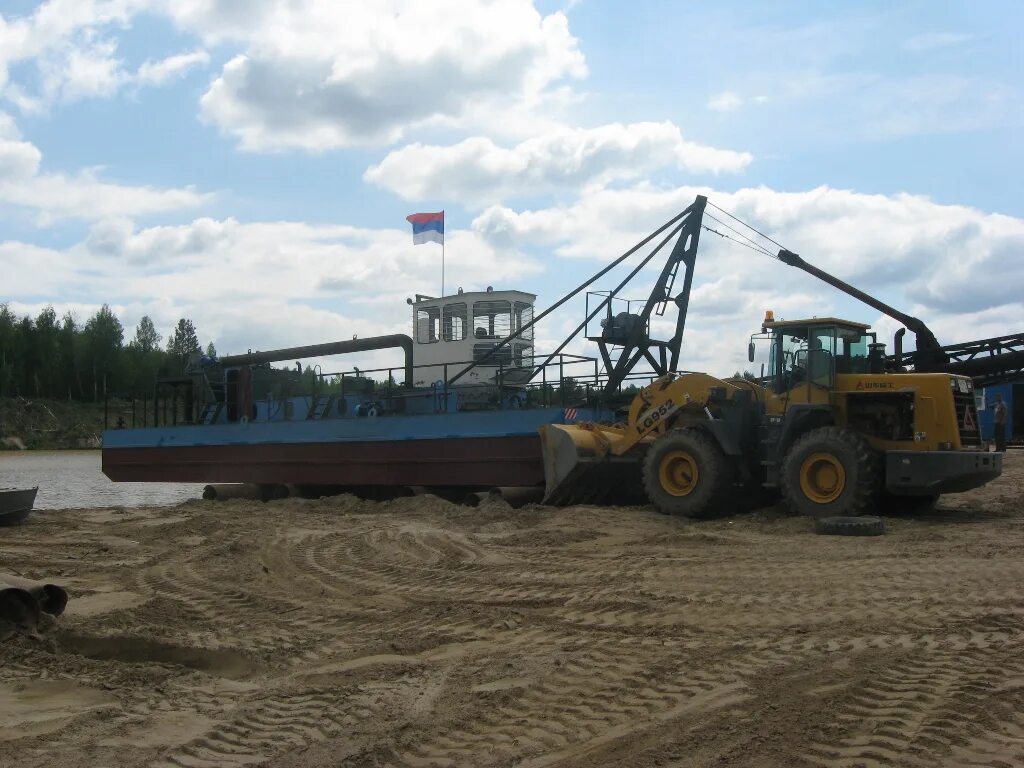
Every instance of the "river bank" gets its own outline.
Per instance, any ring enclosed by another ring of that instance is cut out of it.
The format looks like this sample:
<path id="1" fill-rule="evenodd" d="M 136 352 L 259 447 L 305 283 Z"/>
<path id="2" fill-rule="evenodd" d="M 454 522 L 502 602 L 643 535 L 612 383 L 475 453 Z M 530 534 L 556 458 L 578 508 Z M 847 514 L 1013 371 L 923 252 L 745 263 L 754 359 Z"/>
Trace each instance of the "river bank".
<path id="1" fill-rule="evenodd" d="M 135 507 L 171 505 L 202 497 L 203 485 L 174 483 L 113 483 L 101 472 L 101 452 L 96 450 L 27 450 L 0 452 L 0 486 L 27 488 L 39 487 L 35 508 L 41 510 L 84 508 Z"/>
<path id="2" fill-rule="evenodd" d="M 35 636 L 21 634 L 0 645 L 0 768 L 271 765 L 292 768 L 320 766 L 570 766 L 574 768 L 694 766 L 947 766 L 1024 764 L 1024 565 L 1023 454 L 1007 454 L 1005 475 L 982 489 L 943 498 L 933 514 L 889 516 L 886 536 L 865 539 L 815 536 L 812 521 L 767 509 L 700 523 L 658 515 L 649 508 L 527 507 L 516 510 L 496 499 L 471 510 L 428 495 L 377 503 L 344 496 L 314 500 L 190 502 L 171 507 L 69 509 L 39 514 L 0 537 L 0 570 L 31 578 L 57 578 L 72 594 L 67 612 Z"/>
<path id="3" fill-rule="evenodd" d="M 104 425 L 104 402 L 88 403 L 59 400 L 16 398 L 0 398 L 0 450 L 67 450 L 98 449 L 101 444 L 101 436 Z M 124 403 L 112 400 L 107 406 L 108 421 L 113 425 L 122 414 Z"/>

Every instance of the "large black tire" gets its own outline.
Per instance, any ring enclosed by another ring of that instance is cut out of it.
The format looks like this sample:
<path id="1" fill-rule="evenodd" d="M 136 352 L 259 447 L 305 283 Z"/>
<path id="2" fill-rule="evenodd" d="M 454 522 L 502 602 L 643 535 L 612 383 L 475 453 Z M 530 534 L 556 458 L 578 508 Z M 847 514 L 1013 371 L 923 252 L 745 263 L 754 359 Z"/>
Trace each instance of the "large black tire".
<path id="1" fill-rule="evenodd" d="M 861 517 L 828 517 L 818 518 L 815 522 L 815 532 L 824 535 L 867 536 L 883 535 L 885 530 L 883 521 L 879 517 L 863 516 Z"/>
<path id="2" fill-rule="evenodd" d="M 643 485 L 648 499 L 662 513 L 693 518 L 708 518 L 727 511 L 732 499 L 733 481 L 732 466 L 716 442 L 701 432 L 693 429 L 681 429 L 668 432 L 659 437 L 646 452 L 643 465 Z"/>
<path id="3" fill-rule="evenodd" d="M 853 432 L 832 427 L 821 427 L 810 431 L 798 439 L 788 451 L 783 461 L 781 476 L 781 490 L 787 506 L 795 513 L 811 517 L 858 516 L 872 509 L 876 503 L 881 486 L 881 463 L 879 457 L 861 436 Z"/>

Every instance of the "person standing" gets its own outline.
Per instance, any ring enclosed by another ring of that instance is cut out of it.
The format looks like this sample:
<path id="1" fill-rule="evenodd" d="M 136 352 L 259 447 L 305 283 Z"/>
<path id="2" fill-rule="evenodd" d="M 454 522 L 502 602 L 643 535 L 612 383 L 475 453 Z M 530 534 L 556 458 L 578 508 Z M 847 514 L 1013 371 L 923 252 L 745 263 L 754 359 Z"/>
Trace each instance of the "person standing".
<path id="1" fill-rule="evenodd" d="M 1007 408 L 1000 393 L 995 395 L 994 416 L 994 434 L 996 451 L 1005 453 L 1006 445 Z"/>

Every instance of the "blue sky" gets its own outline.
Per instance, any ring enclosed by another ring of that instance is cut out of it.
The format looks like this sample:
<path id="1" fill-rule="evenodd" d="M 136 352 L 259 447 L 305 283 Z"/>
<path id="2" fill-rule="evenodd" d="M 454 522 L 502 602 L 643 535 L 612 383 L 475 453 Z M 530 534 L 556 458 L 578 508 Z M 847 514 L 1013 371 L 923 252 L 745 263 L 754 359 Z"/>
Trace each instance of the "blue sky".
<path id="1" fill-rule="evenodd" d="M 164 335 L 184 315 L 223 352 L 409 330 L 404 296 L 438 289 L 437 247 L 412 246 L 404 216 L 419 209 L 448 211 L 448 275 L 467 290 L 489 284 L 533 291 L 542 308 L 703 192 L 813 261 L 927 320 L 946 342 L 1019 331 L 1024 322 L 1019 286 L 1024 275 L 1024 101 L 1020 39 L 1024 8 L 1017 2 L 820 3 L 530 2 L 523 0 L 359 3 L 319 0 L 53 0 L 40 4 L 6 0 L 0 4 L 0 252 L 7 276 L 0 298 L 24 313 L 48 304 L 85 316 L 109 302 L 130 330 L 147 313 Z M 786 268 L 705 237 L 684 353 L 686 366 L 728 373 L 744 361 L 746 337 L 769 304 L 781 317 L 838 312 L 894 330 L 888 321 Z M 577 321 L 578 307 L 568 307 L 539 334 L 551 347 Z"/>

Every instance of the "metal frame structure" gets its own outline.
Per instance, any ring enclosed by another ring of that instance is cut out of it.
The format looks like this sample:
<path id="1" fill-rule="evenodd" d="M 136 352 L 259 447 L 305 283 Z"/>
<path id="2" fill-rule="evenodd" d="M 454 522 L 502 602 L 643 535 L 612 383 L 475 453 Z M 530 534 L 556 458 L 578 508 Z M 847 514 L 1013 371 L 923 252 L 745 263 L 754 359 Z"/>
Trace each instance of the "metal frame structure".
<path id="1" fill-rule="evenodd" d="M 609 307 L 620 291 L 633 280 L 670 241 L 677 240 L 640 316 L 641 322 L 635 324 L 623 344 L 616 344 L 608 339 L 601 353 L 609 375 L 602 394 L 606 396 L 615 392 L 640 361 L 646 359 L 661 373 L 676 370 L 693 276 L 693 270 L 702 222 L 707 200 L 706 196 L 698 195 L 692 204 L 535 317 L 515 333 L 504 339 L 487 355 L 467 367 L 447 381 L 452 385 L 477 365 L 484 364 L 500 350 L 555 310 L 580 293 L 664 233 L 668 233 L 591 312 L 534 371 L 534 376 L 563 351 L 604 308 Z M 674 336 L 666 341 L 651 340 L 646 332 L 652 312 L 663 316 L 670 300 L 679 308 Z M 686 265 L 683 288 L 675 297 L 671 294 L 680 264 Z M 608 346 L 623 346 L 622 351 L 613 364 Z M 659 349 L 659 357 L 655 358 L 649 351 L 655 347 Z"/>
<path id="2" fill-rule="evenodd" d="M 959 343 L 941 347 L 941 351 L 947 358 L 948 362 L 937 367 L 917 365 L 914 351 L 889 356 L 888 360 L 892 365 L 900 368 L 913 365 L 916 372 L 945 372 L 970 376 L 977 388 L 1024 379 L 1024 334 L 1012 334 L 1003 336 Z"/>
<path id="3" fill-rule="evenodd" d="M 612 304 L 625 282 L 610 292 L 596 309 L 606 308 L 606 323 L 602 335 L 586 337 L 597 344 L 608 376 L 605 394 L 616 390 L 641 360 L 647 360 L 658 376 L 677 370 L 681 343 L 685 325 L 704 210 L 707 202 L 706 196 L 699 196 L 684 212 L 684 217 L 674 233 L 678 233 L 672 250 L 640 313 L 623 338 L 610 331 L 613 321 Z M 673 336 L 666 341 L 653 339 L 649 336 L 650 315 L 664 316 L 670 301 L 677 307 L 676 327 Z M 676 294 L 672 295 L 680 266 L 685 269 L 682 289 Z M 647 259 L 652 259 L 671 238 L 667 238 L 656 247 Z M 616 360 L 611 360 L 614 347 L 621 347 Z M 657 349 L 657 357 L 652 353 Z"/>

